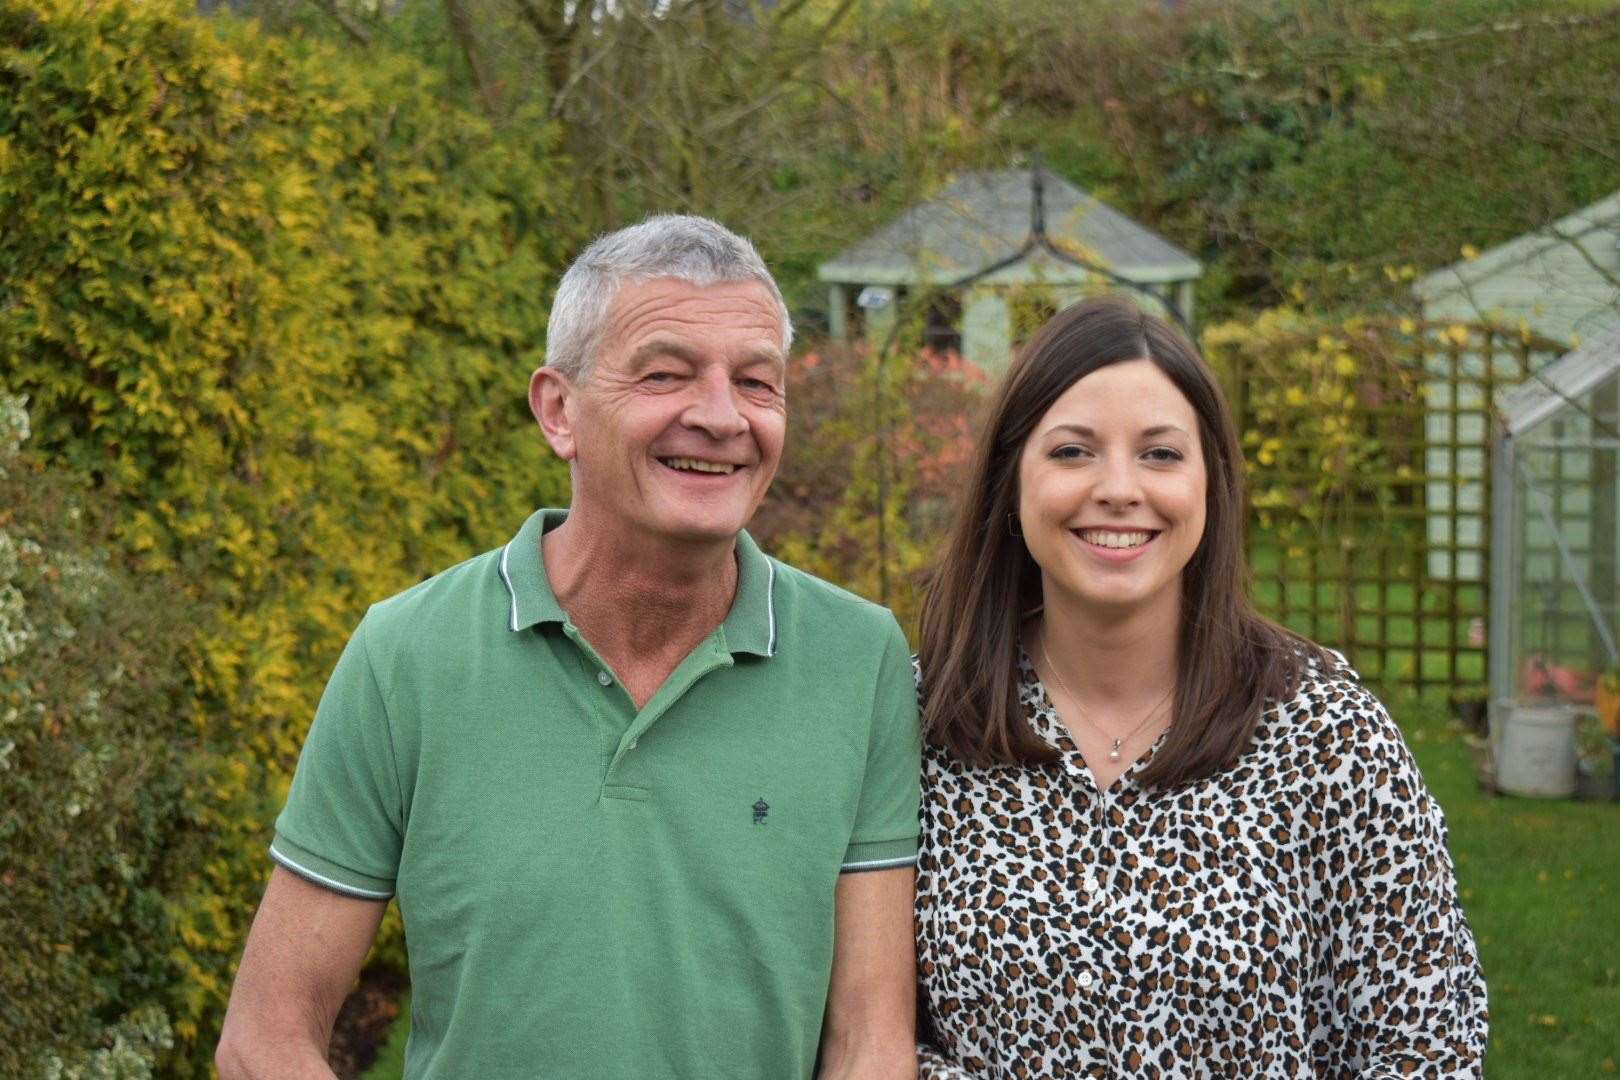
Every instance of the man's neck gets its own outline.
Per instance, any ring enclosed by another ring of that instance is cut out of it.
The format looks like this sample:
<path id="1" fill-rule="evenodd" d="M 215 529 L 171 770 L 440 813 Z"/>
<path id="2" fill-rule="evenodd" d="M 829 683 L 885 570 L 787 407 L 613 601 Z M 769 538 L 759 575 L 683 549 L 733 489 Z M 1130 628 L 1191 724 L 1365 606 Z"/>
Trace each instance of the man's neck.
<path id="1" fill-rule="evenodd" d="M 587 641 L 614 669 L 641 706 L 686 656 L 725 620 L 734 600 L 739 576 L 734 541 L 694 544 L 643 541 L 571 513 L 568 519 L 542 536 L 542 551 L 547 578 L 560 606 Z"/>

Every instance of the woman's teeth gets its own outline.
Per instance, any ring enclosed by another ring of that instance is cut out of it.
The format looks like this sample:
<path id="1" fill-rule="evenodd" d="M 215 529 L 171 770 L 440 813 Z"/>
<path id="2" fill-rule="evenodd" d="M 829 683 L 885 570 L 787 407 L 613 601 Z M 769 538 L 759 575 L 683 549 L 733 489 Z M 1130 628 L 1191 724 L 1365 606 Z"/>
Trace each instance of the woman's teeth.
<path id="1" fill-rule="evenodd" d="M 1153 534 L 1145 531 L 1127 532 L 1118 532 L 1098 530 L 1083 530 L 1079 534 L 1086 542 L 1109 548 L 1128 548 L 1141 546 L 1151 540 Z"/>
<path id="2" fill-rule="evenodd" d="M 735 471 L 739 467 L 732 464 L 706 461 L 685 457 L 661 459 L 666 466 L 676 469 L 706 473 L 729 474 Z"/>

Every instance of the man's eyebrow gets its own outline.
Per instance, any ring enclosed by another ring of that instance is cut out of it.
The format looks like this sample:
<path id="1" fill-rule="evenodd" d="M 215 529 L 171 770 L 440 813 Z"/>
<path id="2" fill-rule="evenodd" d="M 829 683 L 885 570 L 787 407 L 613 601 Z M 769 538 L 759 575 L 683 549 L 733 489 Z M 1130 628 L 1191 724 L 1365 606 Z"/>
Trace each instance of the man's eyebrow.
<path id="1" fill-rule="evenodd" d="M 640 345 L 630 356 L 629 363 L 631 367 L 638 368 L 658 357 L 671 357 L 695 364 L 701 359 L 697 351 L 692 349 L 680 342 L 672 339 L 655 338 Z"/>
<path id="2" fill-rule="evenodd" d="M 780 351 L 772 347 L 750 350 L 745 362 L 749 364 L 760 363 L 767 363 L 782 371 L 786 370 L 786 360 Z"/>
<path id="3" fill-rule="evenodd" d="M 695 365 L 704 361 L 700 351 L 674 339 L 656 338 L 643 343 L 633 351 L 628 361 L 631 369 L 637 369 L 657 358 L 670 357 Z M 780 351 L 770 346 L 751 350 L 746 355 L 744 364 L 767 363 L 781 371 L 786 369 L 786 361 Z"/>

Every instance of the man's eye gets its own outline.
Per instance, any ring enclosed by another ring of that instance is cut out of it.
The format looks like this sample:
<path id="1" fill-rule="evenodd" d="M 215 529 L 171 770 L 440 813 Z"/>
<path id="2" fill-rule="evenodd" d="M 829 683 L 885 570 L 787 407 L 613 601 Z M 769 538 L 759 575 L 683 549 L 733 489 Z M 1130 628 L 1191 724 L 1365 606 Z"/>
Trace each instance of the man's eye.
<path id="1" fill-rule="evenodd" d="M 654 371 L 648 373 L 643 377 L 644 381 L 653 382 L 666 382 L 671 381 L 676 378 L 675 373 L 667 371 Z"/>
<path id="2" fill-rule="evenodd" d="M 741 384 L 745 389 L 753 391 L 760 391 L 774 393 L 776 389 L 774 384 L 764 380 L 752 378 L 745 378 L 740 380 Z"/>

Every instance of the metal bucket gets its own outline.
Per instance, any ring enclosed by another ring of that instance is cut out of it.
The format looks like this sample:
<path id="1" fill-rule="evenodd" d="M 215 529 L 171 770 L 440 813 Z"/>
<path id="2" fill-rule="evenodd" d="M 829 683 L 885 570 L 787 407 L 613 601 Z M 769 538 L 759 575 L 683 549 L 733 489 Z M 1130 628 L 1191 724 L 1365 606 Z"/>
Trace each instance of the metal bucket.
<path id="1" fill-rule="evenodd" d="M 1497 728 L 1494 739 L 1496 787 L 1504 793 L 1531 797 L 1568 798 L 1575 794 L 1577 786 L 1577 761 L 1575 731 L 1580 709 L 1570 704 L 1504 702 L 1496 710 Z"/>

